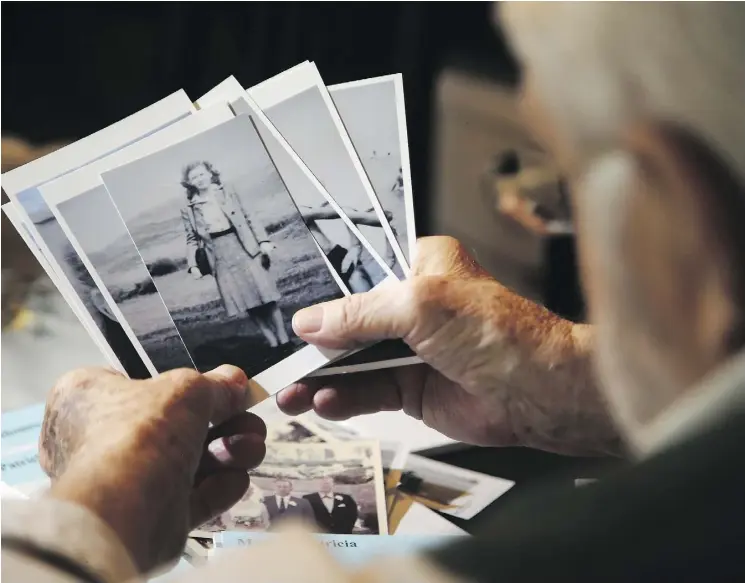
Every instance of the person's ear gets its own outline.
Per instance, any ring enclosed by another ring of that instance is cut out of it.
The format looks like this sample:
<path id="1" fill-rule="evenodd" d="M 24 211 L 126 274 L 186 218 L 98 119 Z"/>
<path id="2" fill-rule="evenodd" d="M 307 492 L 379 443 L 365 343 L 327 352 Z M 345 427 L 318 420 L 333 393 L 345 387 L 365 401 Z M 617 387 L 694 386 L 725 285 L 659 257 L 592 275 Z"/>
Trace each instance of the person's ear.
<path id="1" fill-rule="evenodd" d="M 634 194 L 630 199 L 623 227 L 623 254 L 628 266 L 635 273 L 634 301 L 658 343 L 668 348 L 692 382 L 745 344 L 745 187 L 710 146 L 689 132 L 678 127 L 644 124 L 634 128 L 625 136 L 625 150 L 633 157 L 635 168 Z"/>

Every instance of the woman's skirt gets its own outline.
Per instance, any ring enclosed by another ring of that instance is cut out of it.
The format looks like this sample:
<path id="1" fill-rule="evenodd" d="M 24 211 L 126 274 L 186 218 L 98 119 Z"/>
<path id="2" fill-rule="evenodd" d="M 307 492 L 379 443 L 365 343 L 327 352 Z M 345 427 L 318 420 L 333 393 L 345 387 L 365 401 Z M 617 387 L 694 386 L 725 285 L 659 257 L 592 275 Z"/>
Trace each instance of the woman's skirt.
<path id="1" fill-rule="evenodd" d="M 232 232 L 212 239 L 212 246 L 214 261 L 213 269 L 218 289 L 227 312 L 229 316 L 236 316 L 263 305 L 280 300 L 280 294 L 272 277 L 268 270 L 264 269 L 261 264 L 261 254 L 254 258 L 250 257 L 241 244 L 236 233 Z"/>

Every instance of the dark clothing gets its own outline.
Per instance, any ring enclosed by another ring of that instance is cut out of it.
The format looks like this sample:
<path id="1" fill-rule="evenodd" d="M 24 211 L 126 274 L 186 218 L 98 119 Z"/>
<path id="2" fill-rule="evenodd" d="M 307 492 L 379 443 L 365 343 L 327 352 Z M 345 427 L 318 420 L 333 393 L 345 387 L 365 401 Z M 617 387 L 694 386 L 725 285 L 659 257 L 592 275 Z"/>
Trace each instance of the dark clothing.
<path id="1" fill-rule="evenodd" d="M 335 245 L 327 254 L 328 259 L 335 272 L 339 275 L 345 285 L 348 286 L 350 277 L 353 272 L 355 267 L 354 265 L 350 266 L 346 273 L 342 271 L 342 263 L 348 253 L 347 249 L 339 245 Z"/>
<path id="2" fill-rule="evenodd" d="M 314 517 L 314 513 L 306 499 L 289 496 L 289 501 L 283 512 L 278 505 L 275 495 L 265 496 L 263 500 L 269 514 L 271 526 L 274 527 L 283 520 L 292 518 L 301 520 L 310 527 L 315 527 Z"/>
<path id="3" fill-rule="evenodd" d="M 312 493 L 304 496 L 312 508 L 314 513 L 316 522 L 323 531 L 332 534 L 351 534 L 358 517 L 358 511 L 356 502 L 352 497 L 346 494 L 333 494 L 333 509 L 330 514 L 319 493 Z"/>
<path id="4" fill-rule="evenodd" d="M 433 554 L 436 561 L 453 572 L 478 583 L 505 583 L 542 581 L 603 582 L 680 582 L 745 581 L 745 413 L 739 412 L 717 428 L 587 486 L 574 489 L 540 490 L 499 511 L 490 527 L 468 539 Z"/>

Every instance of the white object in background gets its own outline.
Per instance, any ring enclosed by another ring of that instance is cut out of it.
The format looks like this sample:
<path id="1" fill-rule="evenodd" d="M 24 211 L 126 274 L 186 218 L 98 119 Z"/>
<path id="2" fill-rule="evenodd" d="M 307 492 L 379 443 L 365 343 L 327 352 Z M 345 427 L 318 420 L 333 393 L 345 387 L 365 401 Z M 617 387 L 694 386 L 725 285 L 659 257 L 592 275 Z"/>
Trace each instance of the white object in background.
<path id="1" fill-rule="evenodd" d="M 27 499 L 28 496 L 16 489 L 8 485 L 4 482 L 0 482 L 0 499 Z"/>
<path id="2" fill-rule="evenodd" d="M 383 438 L 387 441 L 393 441 L 405 443 L 411 451 L 418 451 L 463 448 L 468 446 L 452 439 L 426 425 L 421 421 L 408 416 L 402 411 L 385 411 L 377 413 L 355 417 L 343 423 L 349 427 L 366 436 Z"/>

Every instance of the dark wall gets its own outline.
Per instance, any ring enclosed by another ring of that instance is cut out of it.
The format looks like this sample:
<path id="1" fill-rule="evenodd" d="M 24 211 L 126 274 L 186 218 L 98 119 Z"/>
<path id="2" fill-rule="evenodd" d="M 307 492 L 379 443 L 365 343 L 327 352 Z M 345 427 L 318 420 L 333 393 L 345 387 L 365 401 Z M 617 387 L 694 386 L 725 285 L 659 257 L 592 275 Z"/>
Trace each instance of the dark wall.
<path id="1" fill-rule="evenodd" d="M 327 84 L 399 72 L 404 75 L 414 191 L 421 234 L 426 234 L 431 99 L 434 76 L 445 61 L 455 58 L 499 76 L 511 74 L 513 67 L 490 21 L 491 3 L 479 2 L 167 2 L 23 2 L 2 4 L 2 134 L 15 133 L 35 142 L 83 137 L 183 87 L 194 99 L 232 73 L 245 86 L 250 86 L 306 59 L 315 61 Z"/>

